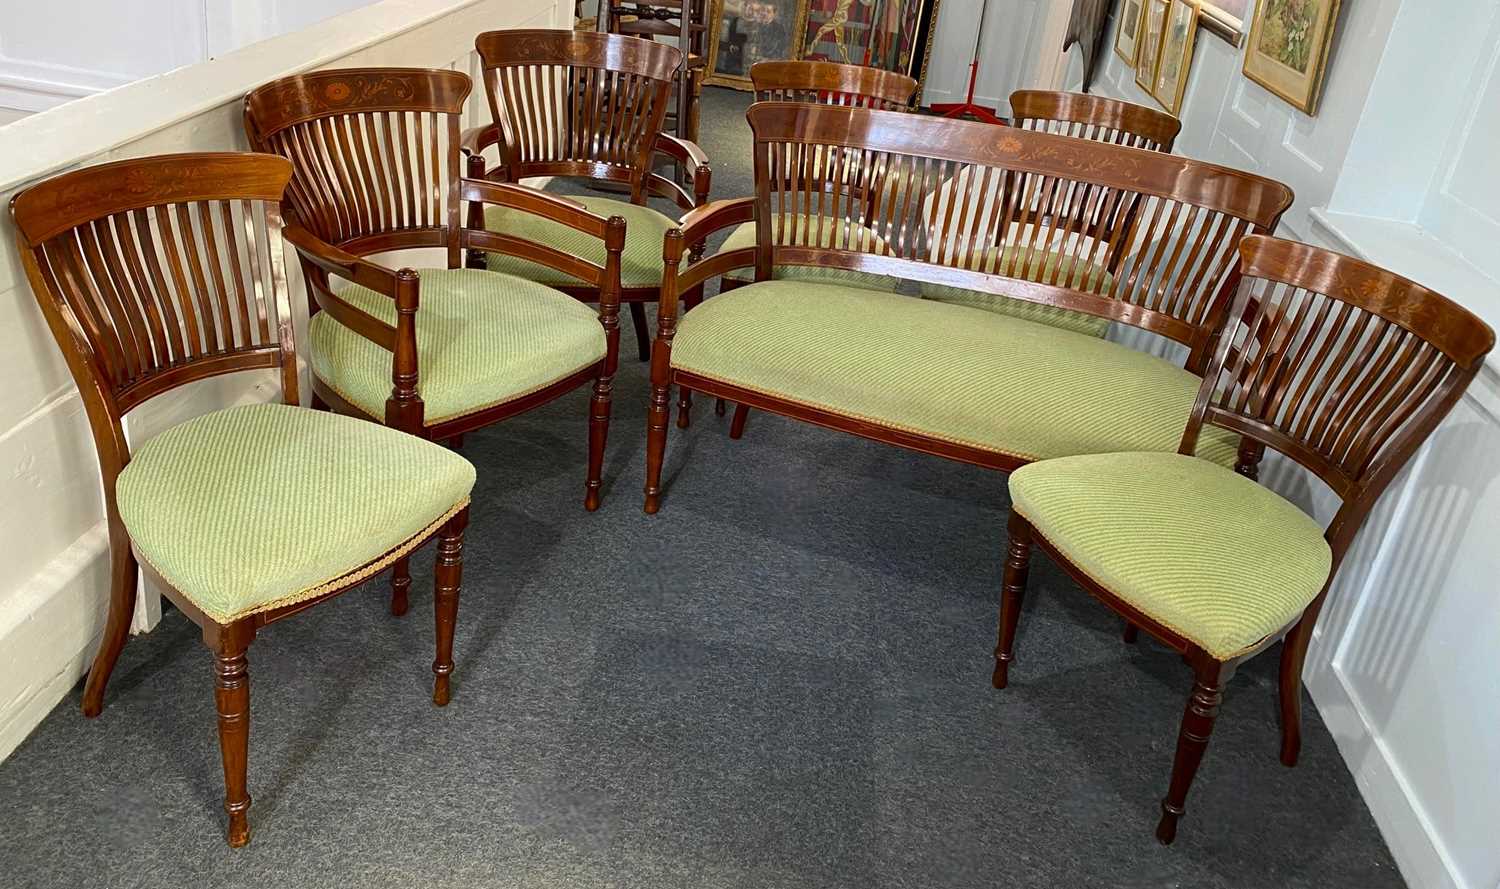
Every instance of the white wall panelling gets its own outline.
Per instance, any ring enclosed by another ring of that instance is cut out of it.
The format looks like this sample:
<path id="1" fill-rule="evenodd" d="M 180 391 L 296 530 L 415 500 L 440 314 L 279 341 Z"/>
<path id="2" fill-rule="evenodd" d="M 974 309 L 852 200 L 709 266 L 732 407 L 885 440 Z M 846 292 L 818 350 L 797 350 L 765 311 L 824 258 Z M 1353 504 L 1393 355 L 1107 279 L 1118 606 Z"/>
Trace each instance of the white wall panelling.
<path id="1" fill-rule="evenodd" d="M 1500 449 L 1500 377 L 1493 358 L 1450 418 L 1377 505 L 1342 568 L 1309 655 L 1304 679 L 1409 883 L 1417 888 L 1496 889 L 1500 876 L 1500 674 L 1493 666 L 1500 630 L 1494 578 L 1500 575 L 1500 510 L 1494 453 Z M 1361 256 L 1440 289 L 1500 327 L 1500 167 L 1500 7 L 1491 0 L 1459 0 L 1436 16 L 1427 0 L 1346 1 L 1320 112 L 1312 119 L 1241 76 L 1242 52 L 1213 37 L 1201 34 L 1185 98 L 1179 153 L 1261 173 L 1291 184 L 1298 196 L 1279 233 Z M 1284 460 L 1268 464 L 1262 478 L 1326 522 L 1336 501 Z M 1133 72 L 1111 53 L 1094 91 L 1143 104 L 1155 104 L 1134 83 Z M 1075 89 L 1082 78 L 1078 54 L 1072 52 L 1066 82 Z"/>
<path id="2" fill-rule="evenodd" d="M 1054 57 L 1041 51 L 1045 41 L 1061 45 L 1062 34 L 1053 20 L 1060 14 L 1065 25 L 1068 5 L 1057 0 L 989 0 L 981 35 L 976 33 L 984 0 L 942 0 L 921 104 L 960 102 L 965 98 L 976 35 L 981 37 L 979 76 L 976 87 L 976 103 L 998 108 L 1001 116 L 1009 116 L 1009 93 L 1035 83 L 1037 61 Z"/>
<path id="3" fill-rule="evenodd" d="M 7 755 L 83 674 L 102 626 L 107 590 L 107 558 L 97 464 L 81 402 L 19 268 L 9 214 L 0 217 L 0 329 L 0 351 L 7 359 L 6 385 L 0 388 L 0 531 L 9 570 L 0 581 L 0 759 Z M 120 158 L 177 151 L 245 150 L 240 108 L 245 92 L 278 76 L 319 67 L 390 65 L 449 67 L 478 74 L 472 39 L 481 31 L 507 27 L 557 27 L 567 24 L 572 6 L 558 0 L 520 5 L 509 0 L 383 0 L 315 25 L 159 76 L 144 79 L 31 116 L 0 129 L 0 204 L 30 182 L 71 168 Z M 127 418 L 127 434 L 137 440 L 185 418 L 232 403 L 269 399 L 276 390 L 270 376 L 240 375 L 212 379 L 147 403 Z M 142 595 L 138 629 L 154 620 L 154 595 Z M 484 118 L 482 90 L 470 100 L 465 125 Z M 301 293 L 295 263 L 289 263 L 294 292 Z"/>

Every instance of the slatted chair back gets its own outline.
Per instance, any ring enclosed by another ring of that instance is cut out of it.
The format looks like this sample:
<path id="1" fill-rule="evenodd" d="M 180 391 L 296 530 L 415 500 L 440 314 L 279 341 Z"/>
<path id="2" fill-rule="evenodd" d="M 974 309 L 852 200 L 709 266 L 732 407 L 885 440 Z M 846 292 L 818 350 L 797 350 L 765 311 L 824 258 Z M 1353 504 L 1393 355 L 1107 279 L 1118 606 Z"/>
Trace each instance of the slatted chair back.
<path id="1" fill-rule="evenodd" d="M 1190 346 L 1189 370 L 1201 371 L 1217 323 L 1224 317 L 1238 277 L 1237 246 L 1247 234 L 1271 232 L 1293 199 L 1287 186 L 1252 174 L 1159 153 L 1031 131 L 885 111 L 786 103 L 757 103 L 748 111 L 754 142 L 757 279 L 766 280 L 776 265 L 832 266 L 993 293 L 1084 312 L 1139 327 Z M 1006 257 L 995 265 L 984 248 L 1008 243 Z M 961 184 L 939 200 L 926 199 L 951 182 Z M 814 217 L 812 225 L 796 226 L 798 217 Z M 1001 180 L 1015 182 L 1014 189 L 996 189 Z M 858 236 L 863 224 L 875 237 Z"/>
<path id="2" fill-rule="evenodd" d="M 463 73 L 440 69 L 362 68 L 310 72 L 277 80 L 250 93 L 245 100 L 245 125 L 252 147 L 291 159 L 296 169 L 286 196 L 298 222 L 321 239 L 357 256 L 406 248 L 441 247 L 449 250 L 449 267 L 458 267 L 460 256 L 460 112 L 473 84 Z"/>
<path id="3" fill-rule="evenodd" d="M 510 183 L 537 176 L 577 177 L 628 183 L 633 203 L 645 203 L 651 154 L 668 108 L 669 96 L 683 55 L 677 48 L 640 38 L 606 33 L 519 29 L 481 33 L 476 41 L 491 113 L 501 136 L 501 167 L 494 176 Z"/>
<path id="4" fill-rule="evenodd" d="M 245 369 L 280 368 L 287 401 L 297 402 L 296 374 L 290 312 L 287 306 L 279 205 L 291 171 L 285 160 L 265 155 L 224 153 L 173 155 L 104 164 L 67 173 L 20 192 L 12 201 L 22 259 L 35 294 L 82 391 L 97 397 L 115 418 L 153 396 L 198 379 Z"/>
<path id="5" fill-rule="evenodd" d="M 1011 94 L 1012 125 L 1018 128 L 1170 153 L 1181 128 L 1181 122 L 1171 115 L 1156 109 L 1105 97 L 1063 91 L 1019 90 Z"/>
<path id="6" fill-rule="evenodd" d="M 756 62 L 751 69 L 751 79 L 757 101 L 801 102 L 895 110 L 909 109 L 917 87 L 916 80 L 900 73 L 871 67 L 843 64 L 820 60 L 777 60 Z"/>
<path id="7" fill-rule="evenodd" d="M 285 403 L 298 403 L 297 365 L 284 268 L 279 204 L 292 171 L 286 160 L 268 155 L 222 153 L 170 155 L 108 163 L 60 175 L 16 194 L 11 203 L 20 256 L 34 294 L 81 393 L 97 445 L 108 505 L 112 512 L 114 480 L 130 456 L 120 419 L 145 400 L 191 382 L 241 370 L 278 369 Z"/>
<path id="8" fill-rule="evenodd" d="M 1475 315 L 1432 290 L 1365 262 L 1300 243 L 1254 235 L 1241 242 L 1243 282 L 1216 346 L 1180 449 L 1191 454 L 1204 423 L 1227 428 L 1284 454 L 1321 478 L 1344 502 L 1327 531 L 1336 558 L 1341 555 L 1376 499 L 1461 396 L 1495 343 L 1494 332 Z"/>

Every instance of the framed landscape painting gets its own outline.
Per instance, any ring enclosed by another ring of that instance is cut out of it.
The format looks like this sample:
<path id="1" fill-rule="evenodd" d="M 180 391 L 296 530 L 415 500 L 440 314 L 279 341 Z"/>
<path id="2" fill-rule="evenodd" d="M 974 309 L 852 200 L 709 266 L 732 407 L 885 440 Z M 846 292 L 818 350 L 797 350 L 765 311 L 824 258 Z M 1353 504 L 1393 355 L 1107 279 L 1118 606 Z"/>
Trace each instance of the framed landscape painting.
<path id="1" fill-rule="evenodd" d="M 1328 62 L 1328 58 L 1341 0 L 1261 0 L 1255 11 L 1243 67 L 1244 75 L 1309 115 L 1315 115 Z"/>
<path id="2" fill-rule="evenodd" d="M 1139 52 L 1137 62 L 1135 79 L 1137 84 L 1150 95 L 1154 91 L 1161 53 L 1162 36 L 1169 7 L 1168 0 L 1145 0 L 1141 11 L 1142 17 L 1138 30 Z"/>
<path id="3" fill-rule="evenodd" d="M 1117 54 L 1132 68 L 1136 65 L 1139 47 L 1139 30 L 1143 0 L 1122 0 L 1119 9 L 1119 19 L 1114 47 Z"/>
<path id="4" fill-rule="evenodd" d="M 808 0 L 712 0 L 709 21 L 709 39 L 706 84 L 751 89 L 750 69 L 757 61 L 795 59 L 799 40 L 806 21 Z"/>
<path id="5" fill-rule="evenodd" d="M 1167 111 L 1175 116 L 1180 114 L 1198 28 L 1199 8 L 1194 0 L 1172 0 L 1163 34 L 1159 65 L 1152 94 Z"/>

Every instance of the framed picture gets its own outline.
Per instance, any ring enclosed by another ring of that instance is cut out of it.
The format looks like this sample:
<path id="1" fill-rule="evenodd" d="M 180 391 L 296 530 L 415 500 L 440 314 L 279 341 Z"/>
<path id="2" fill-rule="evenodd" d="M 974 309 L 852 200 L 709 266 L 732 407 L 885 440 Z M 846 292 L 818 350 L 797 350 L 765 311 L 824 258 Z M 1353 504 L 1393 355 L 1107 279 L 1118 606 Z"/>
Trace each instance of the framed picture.
<path id="1" fill-rule="evenodd" d="M 801 30 L 802 40 L 797 58 L 869 66 L 900 73 L 917 79 L 920 96 L 932 43 L 939 0 L 810 0 Z"/>
<path id="2" fill-rule="evenodd" d="M 798 44 L 807 16 L 808 0 L 711 0 L 706 84 L 751 90 L 750 69 L 757 61 L 795 59 Z"/>
<path id="3" fill-rule="evenodd" d="M 1341 0 L 1261 0 L 1255 11 L 1243 67 L 1246 76 L 1309 115 L 1316 114 Z"/>
<path id="4" fill-rule="evenodd" d="M 1114 46 L 1115 51 L 1132 69 L 1136 65 L 1139 47 L 1139 30 L 1143 0 L 1122 0 L 1119 10 L 1119 19 Z"/>
<path id="5" fill-rule="evenodd" d="M 1160 60 L 1162 37 L 1169 8 L 1169 0 L 1145 0 L 1141 12 L 1142 17 L 1138 29 L 1139 52 L 1137 60 L 1135 80 L 1137 84 L 1149 94 L 1153 94 Z"/>
<path id="6" fill-rule="evenodd" d="M 1198 25 L 1199 11 L 1197 0 L 1172 0 L 1163 35 L 1157 74 L 1152 94 L 1161 105 L 1174 116 L 1180 114 L 1183 97 L 1189 73 Z"/>

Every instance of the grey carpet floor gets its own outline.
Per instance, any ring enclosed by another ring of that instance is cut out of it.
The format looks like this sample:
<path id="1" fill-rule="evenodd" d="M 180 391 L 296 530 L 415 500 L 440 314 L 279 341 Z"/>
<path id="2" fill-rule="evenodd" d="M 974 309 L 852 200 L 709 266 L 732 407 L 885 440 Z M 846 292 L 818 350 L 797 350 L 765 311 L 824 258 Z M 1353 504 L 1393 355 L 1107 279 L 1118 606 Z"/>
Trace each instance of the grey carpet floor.
<path id="1" fill-rule="evenodd" d="M 1004 476 L 755 413 L 743 442 L 701 402 L 692 430 L 671 432 L 663 512 L 641 514 L 646 368 L 630 358 L 621 367 L 601 512 L 584 514 L 585 393 L 469 437 L 464 453 L 481 469 L 467 551 L 452 705 L 439 711 L 428 703 L 432 630 L 430 549 L 415 559 L 413 609 L 403 619 L 388 617 L 379 581 L 266 630 L 252 648 L 251 846 L 226 849 L 209 659 L 193 626 L 176 613 L 126 647 L 100 719 L 84 721 L 74 692 L 0 768 L 0 887 L 467 887 L 1166 887 L 1401 886 L 1401 879 L 1327 731 L 1310 707 L 1303 764 L 1291 771 L 1276 762 L 1275 653 L 1249 665 L 1233 681 L 1176 846 L 1163 849 L 1151 837 L 1190 677 L 1178 658 L 1154 643 L 1121 644 L 1119 623 L 1044 560 L 1035 566 L 1009 691 L 988 686 L 1007 497 Z M 742 95 L 710 90 L 704 124 L 724 195 L 744 185 Z"/>

